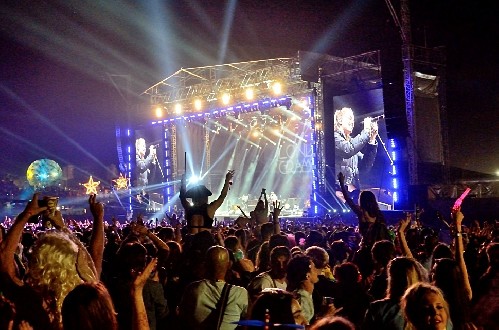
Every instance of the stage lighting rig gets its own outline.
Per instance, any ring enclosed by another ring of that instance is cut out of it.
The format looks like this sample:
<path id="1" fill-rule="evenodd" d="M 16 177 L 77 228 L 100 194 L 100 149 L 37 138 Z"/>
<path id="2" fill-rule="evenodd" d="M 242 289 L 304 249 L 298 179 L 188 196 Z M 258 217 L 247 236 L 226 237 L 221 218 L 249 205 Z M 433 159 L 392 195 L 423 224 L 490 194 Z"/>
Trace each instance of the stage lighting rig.
<path id="1" fill-rule="evenodd" d="M 163 116 L 163 108 L 159 106 L 155 108 L 155 114 L 157 118 L 162 118 Z"/>
<path id="2" fill-rule="evenodd" d="M 202 107 L 203 104 L 201 99 L 195 99 L 194 102 L 194 106 L 195 110 L 199 111 L 203 108 Z"/>
<path id="3" fill-rule="evenodd" d="M 231 97 L 229 93 L 224 93 L 221 98 L 223 106 L 224 105 L 228 105 L 230 101 Z"/>
<path id="4" fill-rule="evenodd" d="M 176 103 L 178 104 L 175 104 L 174 108 L 175 114 L 180 115 L 182 112 L 182 105 L 180 103 Z"/>
<path id="5" fill-rule="evenodd" d="M 247 90 L 246 88 L 245 95 L 247 100 L 250 101 L 254 99 L 255 93 L 253 89 L 254 88 L 248 88 Z"/>

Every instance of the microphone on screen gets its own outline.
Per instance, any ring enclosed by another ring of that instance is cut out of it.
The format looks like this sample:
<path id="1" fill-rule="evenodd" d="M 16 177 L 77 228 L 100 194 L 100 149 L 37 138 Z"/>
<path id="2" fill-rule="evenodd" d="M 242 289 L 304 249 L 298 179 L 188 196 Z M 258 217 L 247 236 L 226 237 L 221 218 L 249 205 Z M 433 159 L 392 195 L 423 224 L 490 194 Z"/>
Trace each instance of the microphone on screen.
<path id="1" fill-rule="evenodd" d="M 376 116 L 371 118 L 371 122 L 376 122 L 380 120 L 385 118 L 385 116 L 383 113 L 382 115 Z"/>

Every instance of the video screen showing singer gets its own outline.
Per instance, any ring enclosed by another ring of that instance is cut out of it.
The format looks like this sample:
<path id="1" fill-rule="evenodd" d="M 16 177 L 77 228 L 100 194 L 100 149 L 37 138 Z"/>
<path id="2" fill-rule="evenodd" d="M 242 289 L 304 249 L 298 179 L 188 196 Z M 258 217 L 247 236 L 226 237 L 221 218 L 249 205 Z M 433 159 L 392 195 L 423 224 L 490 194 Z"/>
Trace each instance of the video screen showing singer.
<path id="1" fill-rule="evenodd" d="M 149 183 L 149 173 L 151 172 L 151 168 L 156 161 L 156 149 L 155 145 L 150 145 L 148 153 L 146 157 L 147 150 L 145 138 L 138 138 L 135 143 L 136 151 L 136 158 L 137 180 L 137 187 L 144 191 L 145 191 Z"/>
<path id="2" fill-rule="evenodd" d="M 378 134 L 378 127 L 377 122 L 370 117 L 363 119 L 363 128 L 361 132 L 354 137 L 351 136 L 354 128 L 355 122 L 354 114 L 351 108 L 345 107 L 335 111 L 334 118 L 335 159 L 335 174 L 343 172 L 345 179 L 345 184 L 349 192 L 353 192 L 352 197 L 361 190 L 361 185 L 359 173 L 359 168 L 365 171 L 370 170 L 373 164 L 377 154 L 377 142 L 376 137 Z M 336 195 L 344 202 L 345 201 L 338 184 Z"/>

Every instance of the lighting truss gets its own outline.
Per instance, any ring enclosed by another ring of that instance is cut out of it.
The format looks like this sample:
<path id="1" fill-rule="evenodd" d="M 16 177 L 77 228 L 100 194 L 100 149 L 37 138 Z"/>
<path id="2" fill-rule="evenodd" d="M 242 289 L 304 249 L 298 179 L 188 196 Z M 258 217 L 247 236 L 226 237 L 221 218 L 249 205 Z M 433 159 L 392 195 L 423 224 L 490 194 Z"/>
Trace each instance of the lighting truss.
<path id="1" fill-rule="evenodd" d="M 277 98 L 267 98 L 252 102 L 240 103 L 239 104 L 222 108 L 216 108 L 203 112 L 187 114 L 173 117 L 167 115 L 164 120 L 160 119 L 151 122 L 152 125 L 170 123 L 178 121 L 185 121 L 189 122 L 196 121 L 203 121 L 207 119 L 215 119 L 229 116 L 233 116 L 237 118 L 239 114 L 258 111 L 263 112 L 272 108 L 283 106 L 290 107 L 292 102 L 291 97 L 287 96 Z"/>
<path id="2" fill-rule="evenodd" d="M 270 98 L 272 94 L 272 84 L 279 81 L 285 89 L 285 94 L 292 95 L 307 88 L 307 83 L 300 79 L 299 64 L 296 58 L 277 58 L 263 60 L 190 68 L 183 68 L 147 89 L 142 93 L 150 96 L 150 105 L 163 106 L 168 114 L 174 114 L 173 104 L 181 103 L 186 106 L 184 111 L 190 111 L 194 100 L 198 99 L 206 102 L 216 101 L 222 93 L 230 93 L 234 99 L 231 104 L 242 101 L 245 89 L 254 88 L 255 99 Z"/>
<path id="3" fill-rule="evenodd" d="M 329 57 L 328 60 L 323 63 L 321 79 L 333 82 L 338 86 L 350 87 L 353 81 L 364 90 L 377 89 L 382 87 L 380 53 L 379 51 L 373 51 L 353 56 L 344 58 Z"/>

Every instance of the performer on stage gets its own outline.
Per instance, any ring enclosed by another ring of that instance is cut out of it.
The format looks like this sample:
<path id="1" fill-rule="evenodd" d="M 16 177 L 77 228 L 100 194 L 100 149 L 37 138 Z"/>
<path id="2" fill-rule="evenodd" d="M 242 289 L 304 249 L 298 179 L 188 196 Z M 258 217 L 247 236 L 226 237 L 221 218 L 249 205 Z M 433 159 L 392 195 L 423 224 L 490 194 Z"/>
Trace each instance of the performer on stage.
<path id="1" fill-rule="evenodd" d="M 142 138 L 138 138 L 135 143 L 136 149 L 136 157 L 137 179 L 137 187 L 141 187 L 143 190 L 148 184 L 148 176 L 150 172 L 150 168 L 153 163 L 155 159 L 156 153 L 156 149 L 154 145 L 149 146 L 149 153 L 146 158 L 146 141 Z"/>
<path id="2" fill-rule="evenodd" d="M 335 160 L 335 174 L 343 173 L 345 178 L 345 184 L 349 192 L 360 189 L 359 170 L 359 166 L 367 170 L 372 167 L 377 153 L 377 144 L 376 137 L 378 133 L 378 126 L 376 121 L 372 121 L 370 117 L 365 118 L 363 122 L 364 127 L 360 134 L 354 137 L 350 137 L 354 127 L 354 115 L 351 108 L 343 108 L 340 110 L 336 110 L 334 117 Z M 345 202 L 340 191 L 338 195 Z"/>

